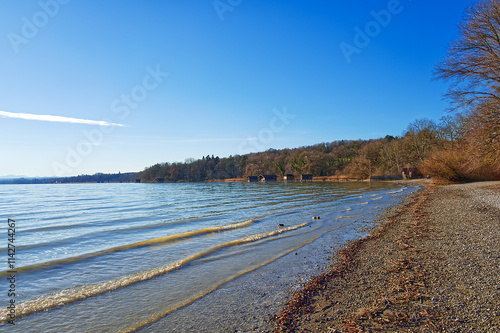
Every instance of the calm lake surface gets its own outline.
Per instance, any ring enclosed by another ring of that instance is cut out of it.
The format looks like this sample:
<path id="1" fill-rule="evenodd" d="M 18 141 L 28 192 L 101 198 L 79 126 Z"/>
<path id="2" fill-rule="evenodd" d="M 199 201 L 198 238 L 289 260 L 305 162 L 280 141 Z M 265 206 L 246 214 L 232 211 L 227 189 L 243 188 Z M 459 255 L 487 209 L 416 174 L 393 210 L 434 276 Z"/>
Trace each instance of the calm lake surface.
<path id="1" fill-rule="evenodd" d="M 326 265 L 329 251 L 342 245 L 345 241 L 364 236 L 362 228 L 369 226 L 374 217 L 417 188 L 394 183 L 198 183 L 194 184 L 63 184 L 41 185 L 0 185 L 1 244 L 2 248 L 0 295 L 2 306 L 0 330 L 12 332 L 44 332 L 193 331 L 202 332 L 251 330 L 265 326 L 265 317 L 274 314 L 288 297 L 288 293 Z M 7 258 L 8 218 L 16 220 L 15 255 L 16 316 L 15 326 L 5 323 L 7 313 L 5 309 L 10 303 Z"/>

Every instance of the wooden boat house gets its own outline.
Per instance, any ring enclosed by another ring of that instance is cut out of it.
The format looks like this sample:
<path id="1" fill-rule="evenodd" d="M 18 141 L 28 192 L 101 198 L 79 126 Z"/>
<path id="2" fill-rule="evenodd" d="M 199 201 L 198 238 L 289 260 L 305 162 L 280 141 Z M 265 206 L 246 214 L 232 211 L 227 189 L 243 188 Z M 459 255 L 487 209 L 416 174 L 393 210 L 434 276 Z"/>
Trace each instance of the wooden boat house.
<path id="1" fill-rule="evenodd" d="M 259 177 L 257 176 L 248 176 L 247 178 L 247 182 L 257 182 L 259 181 Z"/>
<path id="2" fill-rule="evenodd" d="M 313 175 L 311 174 L 302 174 L 301 177 L 301 181 L 312 181 L 313 179 Z"/>
<path id="3" fill-rule="evenodd" d="M 267 174 L 265 175 L 260 175 L 259 178 L 261 182 L 277 182 L 277 175 L 271 174 Z"/>

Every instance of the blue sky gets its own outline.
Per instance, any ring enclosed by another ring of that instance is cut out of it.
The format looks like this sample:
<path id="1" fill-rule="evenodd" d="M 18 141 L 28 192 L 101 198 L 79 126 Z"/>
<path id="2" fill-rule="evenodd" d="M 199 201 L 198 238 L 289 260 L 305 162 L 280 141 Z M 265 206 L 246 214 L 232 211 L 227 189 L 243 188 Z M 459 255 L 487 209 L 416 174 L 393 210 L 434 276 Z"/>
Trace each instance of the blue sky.
<path id="1" fill-rule="evenodd" d="M 172 162 L 214 154 L 223 157 L 274 148 L 291 148 L 342 139 L 365 139 L 402 134 L 410 121 L 425 117 L 437 120 L 446 114 L 447 102 L 442 100 L 447 84 L 431 80 L 434 66 L 444 56 L 470 1 L 387 0 L 383 1 L 261 1 L 239 0 L 91 1 L 71 0 L 12 1 L 0 0 L 0 175 L 53 176 L 138 171 L 158 162 Z"/>

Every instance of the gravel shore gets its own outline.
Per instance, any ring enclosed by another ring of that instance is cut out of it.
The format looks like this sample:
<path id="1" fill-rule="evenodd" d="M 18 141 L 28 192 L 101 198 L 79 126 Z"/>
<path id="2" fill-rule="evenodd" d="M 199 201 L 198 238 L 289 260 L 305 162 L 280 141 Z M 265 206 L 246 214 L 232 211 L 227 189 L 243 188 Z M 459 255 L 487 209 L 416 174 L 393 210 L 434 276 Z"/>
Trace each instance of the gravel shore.
<path id="1" fill-rule="evenodd" d="M 410 197 L 402 204 L 390 210 L 380 218 L 381 227 L 368 237 L 353 243 L 339 252 L 336 259 L 336 264 L 329 272 L 314 278 L 288 302 L 286 309 L 277 316 L 277 330 L 293 332 L 500 332 L 500 181 L 456 185 L 430 186 L 424 191 Z"/>

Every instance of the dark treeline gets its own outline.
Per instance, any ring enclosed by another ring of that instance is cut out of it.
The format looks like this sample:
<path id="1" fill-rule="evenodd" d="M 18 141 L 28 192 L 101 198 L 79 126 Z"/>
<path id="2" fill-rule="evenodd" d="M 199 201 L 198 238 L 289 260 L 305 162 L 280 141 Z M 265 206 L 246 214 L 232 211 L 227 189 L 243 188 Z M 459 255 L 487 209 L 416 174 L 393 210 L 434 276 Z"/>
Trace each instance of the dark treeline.
<path id="1" fill-rule="evenodd" d="M 403 135 L 398 137 L 388 136 L 379 139 L 363 140 L 337 141 L 293 149 L 271 150 L 263 152 L 225 158 L 221 158 L 208 155 L 198 160 L 188 160 L 183 163 L 159 163 L 145 169 L 141 174 L 141 181 L 154 182 L 158 177 L 167 182 L 192 182 L 218 179 L 241 178 L 263 174 L 276 174 L 280 176 L 287 174 L 312 174 L 316 176 L 343 176 L 359 178 L 367 178 L 371 172 L 371 176 L 386 175 L 400 175 L 403 168 L 415 167 L 420 168 L 425 175 L 436 176 L 452 180 L 495 179 L 500 177 L 497 168 L 471 152 L 457 155 L 457 149 L 463 150 L 475 136 L 474 125 L 474 117 L 459 114 L 444 116 L 438 123 L 428 119 L 419 119 L 409 124 Z M 461 162 L 451 170 L 437 159 L 448 155 L 461 157 Z"/>
<path id="2" fill-rule="evenodd" d="M 412 123 L 401 137 L 386 136 L 385 139 L 338 141 L 293 149 L 269 150 L 264 152 L 226 158 L 207 156 L 195 161 L 189 160 L 184 163 L 169 163 L 157 164 L 144 170 L 141 177 L 143 181 L 154 181 L 157 177 L 172 182 L 183 181 L 203 181 L 214 179 L 241 178 L 263 174 L 276 174 L 280 176 L 287 174 L 312 174 L 316 176 L 347 176 L 361 178 L 368 177 L 371 169 L 372 175 L 400 174 L 402 168 L 407 167 L 421 166 L 429 155 L 442 147 L 458 144 L 462 129 L 457 127 L 459 118 L 446 117 L 438 124 L 426 119 L 418 120 Z"/>
<path id="3" fill-rule="evenodd" d="M 97 173 L 93 175 L 82 175 L 70 177 L 56 177 L 34 178 L 0 179 L 0 184 L 41 184 L 64 183 L 93 183 L 116 182 L 133 182 L 140 177 L 140 173 L 134 172 L 128 172 L 130 173 L 107 174 L 101 173 Z"/>
<path id="4" fill-rule="evenodd" d="M 250 175 L 271 174 L 283 175 L 289 173 L 294 174 L 311 173 L 323 176 L 332 175 L 339 171 L 343 170 L 350 160 L 366 142 L 360 141 L 339 141 L 326 144 L 320 144 L 308 147 L 278 150 L 272 149 L 264 152 L 233 156 L 226 158 L 221 158 L 208 155 L 198 160 L 189 160 L 184 163 L 162 163 L 156 164 L 144 170 L 141 177 L 142 181 L 153 181 L 157 178 L 162 178 L 166 181 L 176 182 L 181 181 L 204 181 L 214 179 L 242 178 Z"/>

